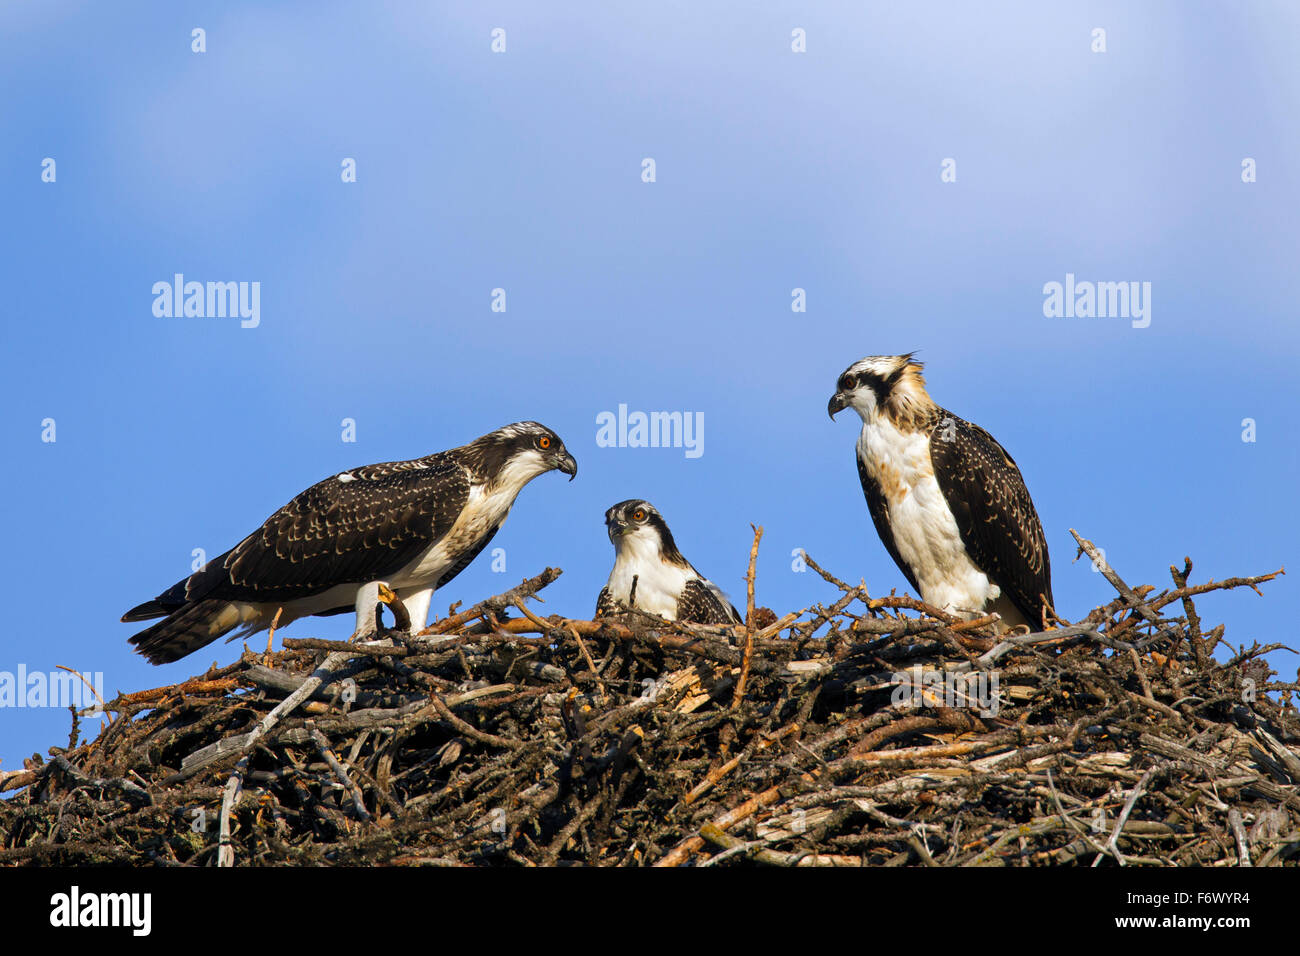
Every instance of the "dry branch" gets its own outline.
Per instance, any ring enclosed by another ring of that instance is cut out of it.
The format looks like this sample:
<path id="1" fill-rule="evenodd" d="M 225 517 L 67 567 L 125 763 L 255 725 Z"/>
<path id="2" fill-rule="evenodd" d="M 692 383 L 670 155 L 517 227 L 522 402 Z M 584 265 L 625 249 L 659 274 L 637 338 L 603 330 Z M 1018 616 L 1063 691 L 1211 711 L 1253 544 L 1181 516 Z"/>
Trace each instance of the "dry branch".
<path id="1" fill-rule="evenodd" d="M 1275 574 L 1190 585 L 1191 561 L 1174 571 L 1171 591 L 1129 586 L 1081 536 L 1079 542 L 1116 589 L 1116 598 L 1075 624 L 1032 634 L 996 635 L 992 617 L 960 621 L 904 594 L 874 598 L 806 560 L 836 590 L 833 602 L 779 617 L 754 605 L 757 527 L 750 555 L 743 629 L 674 624 L 634 611 L 598 622 L 540 615 L 527 603 L 561 573 L 554 568 L 413 635 L 394 631 L 363 645 L 304 637 L 176 685 L 119 696 L 105 706 L 114 719 L 97 738 L 0 776 L 11 797 L 0 803 L 0 864 L 230 864 L 885 866 L 1087 865 L 1294 865 L 1300 862 L 1300 685 L 1278 678 L 1263 659 L 1272 645 L 1242 647 L 1223 663 L 1212 657 L 1226 630 L 1204 628 L 1194 600 L 1207 592 L 1265 584 Z"/>

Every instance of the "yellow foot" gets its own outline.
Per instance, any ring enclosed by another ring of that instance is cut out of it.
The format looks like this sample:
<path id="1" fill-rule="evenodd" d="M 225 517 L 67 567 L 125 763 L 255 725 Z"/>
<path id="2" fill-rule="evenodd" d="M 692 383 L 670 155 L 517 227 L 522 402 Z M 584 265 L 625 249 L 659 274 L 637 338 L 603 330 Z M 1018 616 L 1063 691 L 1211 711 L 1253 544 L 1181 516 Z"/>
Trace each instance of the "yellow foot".
<path id="1" fill-rule="evenodd" d="M 378 598 L 381 603 L 389 606 L 393 613 L 395 621 L 395 629 L 401 631 L 409 631 L 411 627 L 411 621 L 408 613 L 403 603 L 390 587 L 381 582 L 378 586 Z"/>

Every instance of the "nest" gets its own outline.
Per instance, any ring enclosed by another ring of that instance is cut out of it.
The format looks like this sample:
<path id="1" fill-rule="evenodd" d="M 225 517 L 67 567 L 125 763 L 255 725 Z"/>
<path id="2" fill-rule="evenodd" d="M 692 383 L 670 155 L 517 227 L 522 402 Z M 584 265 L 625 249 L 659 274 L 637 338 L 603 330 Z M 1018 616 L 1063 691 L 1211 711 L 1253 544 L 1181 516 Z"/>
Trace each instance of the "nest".
<path id="1" fill-rule="evenodd" d="M 1280 573 L 1189 586 L 1190 560 L 1165 590 L 1129 587 L 1083 538 L 1079 544 L 1116 588 L 1117 598 L 1080 621 L 1031 634 L 997 634 L 995 619 L 959 620 L 905 596 L 876 598 L 807 562 L 843 593 L 838 601 L 781 617 L 753 605 L 753 570 L 760 528 L 750 558 L 747 627 L 724 628 L 671 624 L 637 611 L 594 622 L 539 616 L 526 603 L 560 574 L 555 568 L 413 635 L 389 631 L 370 644 L 288 638 L 281 653 L 255 654 L 177 685 L 120 696 L 106 706 L 115 719 L 95 739 L 79 744 L 76 713 L 70 745 L 0 778 L 0 789 L 22 791 L 0 805 L 0 862 L 8 864 L 305 865 L 1073 865 L 1293 865 L 1300 861 L 1300 723 L 1293 698 L 1300 685 L 1278 681 L 1262 657 L 1280 645 L 1230 649 L 1221 626 L 1204 629 L 1193 600 L 1206 592 L 1259 585 Z"/>

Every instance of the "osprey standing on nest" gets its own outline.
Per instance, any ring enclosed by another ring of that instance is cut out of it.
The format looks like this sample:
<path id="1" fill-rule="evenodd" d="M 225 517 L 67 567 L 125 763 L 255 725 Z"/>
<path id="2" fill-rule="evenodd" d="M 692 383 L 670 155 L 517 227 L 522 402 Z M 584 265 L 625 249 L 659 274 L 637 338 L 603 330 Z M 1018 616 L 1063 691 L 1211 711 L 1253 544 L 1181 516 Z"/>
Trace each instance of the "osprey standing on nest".
<path id="1" fill-rule="evenodd" d="M 357 633 L 371 633 L 376 627 L 376 597 L 392 590 L 407 608 L 415 631 L 424 627 L 433 593 L 460 573 L 489 543 L 506 518 L 521 488 L 538 475 L 556 469 L 575 477 L 578 465 L 554 432 L 534 421 L 505 426 L 464 446 L 417 459 L 363 466 L 323 480 L 296 496 L 243 541 L 155 599 L 126 612 L 122 622 L 166 618 L 129 639 L 154 665 L 174 661 L 229 633 L 232 640 L 268 628 L 279 610 L 281 626 L 303 616 L 336 614 L 355 609 Z"/>
<path id="2" fill-rule="evenodd" d="M 1016 462 L 987 431 L 940 408 L 927 394 L 920 364 L 909 355 L 863 357 L 840 376 L 827 410 L 831 417 L 851 406 L 864 421 L 857 445 L 858 471 L 874 525 L 886 549 L 924 601 L 949 612 L 970 617 L 996 611 L 1010 628 L 1025 623 L 1033 632 L 1045 627 L 1044 611 L 1052 607 L 1049 554 L 1041 524 Z"/>
<path id="3" fill-rule="evenodd" d="M 598 596 L 596 618 L 617 613 L 621 607 L 635 607 L 659 615 L 665 619 L 712 625 L 740 624 L 744 619 L 717 586 L 701 575 L 682 555 L 660 513 L 645 500 L 634 499 L 621 502 L 608 509 L 605 517 L 608 533 L 616 551 L 616 560 L 607 583 Z"/>

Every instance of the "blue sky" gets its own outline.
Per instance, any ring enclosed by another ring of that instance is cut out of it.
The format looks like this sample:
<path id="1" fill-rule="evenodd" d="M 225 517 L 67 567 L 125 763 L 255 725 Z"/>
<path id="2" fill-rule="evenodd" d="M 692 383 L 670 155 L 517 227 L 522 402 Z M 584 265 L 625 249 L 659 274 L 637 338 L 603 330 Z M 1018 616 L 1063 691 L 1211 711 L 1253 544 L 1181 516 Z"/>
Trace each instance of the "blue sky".
<path id="1" fill-rule="evenodd" d="M 435 610 L 495 593 L 550 564 L 566 572 L 546 593 L 546 611 L 588 616 L 613 558 L 601 519 L 610 503 L 645 496 L 662 510 L 688 558 L 734 595 L 741 595 L 752 522 L 765 526 L 758 601 L 783 612 L 833 597 L 820 578 L 791 570 L 796 547 L 878 595 L 906 585 L 871 529 L 852 458 L 857 421 L 824 413 L 838 373 L 861 355 L 919 350 L 936 401 L 991 430 L 1019 461 L 1047 530 L 1060 613 L 1074 619 L 1113 594 L 1086 561 L 1074 564 L 1070 526 L 1096 541 L 1130 583 L 1168 584 L 1168 565 L 1193 556 L 1196 581 L 1293 565 L 1297 532 L 1297 270 L 1300 145 L 1300 8 L 1288 3 L 860 4 L 195 3 L 109 4 L 19 1 L 0 8 L 4 318 L 4 573 L 10 592 L 0 671 L 101 670 L 110 695 L 179 680 L 239 651 L 222 643 L 158 669 L 130 653 L 121 613 L 187 574 L 195 547 L 220 554 L 306 485 L 356 464 L 418 456 L 460 444 L 511 420 L 537 419 L 557 430 L 580 461 L 576 482 L 546 475 L 526 489 L 495 544 L 507 549 L 504 575 L 483 558 L 434 599 Z M 1151 282 L 1151 322 L 1043 316 L 1043 286 L 1070 273 L 1082 280 Z M 261 320 L 155 317 L 151 287 L 180 272 L 191 280 L 260 282 Z M 703 414 L 705 451 L 596 447 L 596 416 L 619 407 Z M 1265 590 L 1203 598 L 1200 612 L 1235 644 L 1295 639 L 1277 626 L 1296 593 L 1286 577 Z M 67 711 L 0 708 L 0 769 L 66 739 Z M 300 621 L 286 635 L 345 637 L 348 621 Z M 793 288 L 806 289 L 807 312 L 791 312 Z M 806 30 L 807 53 L 791 52 L 793 29 Z M 357 182 L 341 182 L 343 159 L 356 159 Z M 193 28 L 206 30 L 206 53 L 191 51 Z M 506 289 L 506 312 L 490 310 L 494 288 Z M 645 157 L 656 160 L 656 182 L 641 181 Z M 341 441 L 343 419 L 356 421 L 356 442 Z M 1106 30 L 1106 53 L 1091 51 L 1096 27 Z M 491 52 L 496 27 L 506 30 L 506 52 Z M 1257 182 L 1241 181 L 1246 157 L 1256 161 Z M 940 181 L 946 158 L 956 160 L 956 182 Z M 44 419 L 55 419 L 56 442 L 41 441 Z M 42 182 L 44 158 L 55 159 L 56 181 Z"/>

